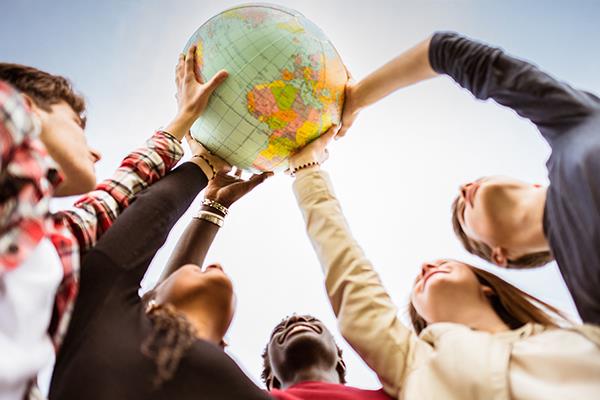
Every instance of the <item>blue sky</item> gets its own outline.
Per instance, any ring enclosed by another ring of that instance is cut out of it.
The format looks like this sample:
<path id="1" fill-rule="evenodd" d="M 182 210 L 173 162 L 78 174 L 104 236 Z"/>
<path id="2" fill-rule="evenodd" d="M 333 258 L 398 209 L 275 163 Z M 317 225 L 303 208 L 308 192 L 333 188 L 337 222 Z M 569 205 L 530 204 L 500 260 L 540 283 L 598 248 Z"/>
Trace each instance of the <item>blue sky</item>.
<path id="1" fill-rule="evenodd" d="M 362 245 L 403 313 L 412 280 L 421 262 L 447 255 L 483 265 L 463 252 L 451 232 L 448 207 L 459 183 L 487 174 L 506 174 L 537 182 L 546 183 L 545 161 L 550 150 L 531 124 L 491 102 L 479 103 L 444 77 L 396 93 L 362 114 L 347 138 L 334 145 L 327 166 L 355 236 Z M 100 178 L 110 174 L 124 155 L 172 117 L 175 111 L 173 73 L 176 58 L 191 34 L 210 16 L 239 2 L 134 0 L 108 1 L 38 1 L 22 0 L 3 3 L 0 48 L 0 60 L 27 64 L 69 77 L 89 101 L 88 141 L 105 155 L 96 168 Z M 499 46 L 513 54 L 533 62 L 573 85 L 600 94 L 600 1 L 448 1 L 297 1 L 279 2 L 303 13 L 326 32 L 357 79 L 437 30 L 454 30 Z M 335 322 L 323 290 L 322 275 L 306 236 L 287 177 L 279 176 L 235 206 L 207 261 L 221 261 L 234 280 L 238 296 L 238 313 L 230 332 L 231 352 L 255 380 L 260 373 L 260 354 L 270 330 L 285 314 L 312 312 L 335 331 Z M 514 283 L 571 312 L 572 304 L 554 265 L 540 270 L 504 274 Z M 377 380 L 339 336 L 347 356 L 350 384 L 377 388 Z M 177 225 L 145 282 L 150 286 L 197 205 Z M 382 206 L 367 209 L 364 199 L 376 199 Z M 70 199 L 56 204 L 65 207 Z"/>

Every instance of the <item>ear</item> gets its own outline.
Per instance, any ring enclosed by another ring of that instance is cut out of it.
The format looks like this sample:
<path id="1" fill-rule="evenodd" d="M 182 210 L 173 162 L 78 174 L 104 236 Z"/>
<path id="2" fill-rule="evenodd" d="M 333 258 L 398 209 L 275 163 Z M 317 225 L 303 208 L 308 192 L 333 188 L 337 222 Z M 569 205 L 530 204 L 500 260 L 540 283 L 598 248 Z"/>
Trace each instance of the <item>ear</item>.
<path id="1" fill-rule="evenodd" d="M 336 366 L 336 370 L 343 372 L 345 372 L 347 368 L 345 362 L 342 360 L 344 359 L 339 358 Z"/>
<path id="2" fill-rule="evenodd" d="M 507 250 L 503 248 L 499 247 L 494 247 L 492 250 L 491 258 L 492 258 L 493 263 L 497 265 L 497 266 L 504 267 L 504 268 L 508 266 L 508 259 Z"/>
<path id="3" fill-rule="evenodd" d="M 495 295 L 496 294 L 494 290 L 490 287 L 486 285 L 482 285 L 482 287 L 481 288 L 484 295 L 485 296 L 489 298 Z"/>
<path id="4" fill-rule="evenodd" d="M 281 385 L 277 379 L 271 374 L 267 377 L 266 382 L 266 386 L 268 391 L 272 390 L 273 389 L 278 389 L 282 386 Z"/>

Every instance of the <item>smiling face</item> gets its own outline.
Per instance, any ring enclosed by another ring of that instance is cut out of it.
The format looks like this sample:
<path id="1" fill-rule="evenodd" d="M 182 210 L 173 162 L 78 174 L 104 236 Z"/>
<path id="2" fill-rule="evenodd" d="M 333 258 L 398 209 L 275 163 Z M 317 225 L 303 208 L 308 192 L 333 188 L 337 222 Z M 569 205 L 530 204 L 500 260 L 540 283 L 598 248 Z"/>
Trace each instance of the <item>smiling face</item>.
<path id="1" fill-rule="evenodd" d="M 206 325 L 211 327 L 221 340 L 226 333 L 233 318 L 235 310 L 235 298 L 232 283 L 219 264 L 213 264 L 208 266 L 203 270 L 195 264 L 189 264 L 181 267 L 155 288 L 154 300 L 159 304 L 171 304 L 178 310 L 194 317 L 193 319 L 204 321 Z"/>
<path id="2" fill-rule="evenodd" d="M 490 304 L 487 297 L 493 292 L 489 287 L 481 284 L 472 269 L 466 264 L 452 260 L 441 259 L 423 264 L 420 272 L 415 279 L 411 297 L 411 301 L 418 314 L 424 318 L 428 323 L 443 322 L 463 322 L 464 310 L 490 310 Z"/>
<path id="3" fill-rule="evenodd" d="M 341 358 L 341 352 L 336 344 L 332 335 L 322 322 L 311 316 L 293 316 L 286 319 L 277 325 L 272 332 L 265 356 L 268 358 L 267 363 L 270 367 L 269 376 L 264 377 L 267 382 L 268 389 L 284 386 L 305 371 L 311 371 L 320 370 L 332 374 L 338 374 L 341 366 L 343 372 L 345 367 Z M 344 383 L 341 375 L 339 382 Z"/>

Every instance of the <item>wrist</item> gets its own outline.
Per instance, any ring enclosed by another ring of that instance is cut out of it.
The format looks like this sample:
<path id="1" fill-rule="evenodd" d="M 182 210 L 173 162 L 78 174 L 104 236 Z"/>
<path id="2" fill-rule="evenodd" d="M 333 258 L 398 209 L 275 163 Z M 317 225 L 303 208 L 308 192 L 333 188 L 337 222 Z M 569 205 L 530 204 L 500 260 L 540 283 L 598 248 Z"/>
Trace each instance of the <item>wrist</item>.
<path id="1" fill-rule="evenodd" d="M 226 215 L 221 211 L 213 207 L 207 205 L 203 205 L 200 207 L 200 211 L 208 211 L 216 214 L 222 217 L 223 218 L 225 218 Z"/>
<path id="2" fill-rule="evenodd" d="M 209 181 L 213 179 L 216 174 L 215 168 L 210 161 L 210 159 L 205 156 L 201 154 L 197 154 L 192 156 L 192 157 L 189 161 L 197 165 L 203 172 Z"/>

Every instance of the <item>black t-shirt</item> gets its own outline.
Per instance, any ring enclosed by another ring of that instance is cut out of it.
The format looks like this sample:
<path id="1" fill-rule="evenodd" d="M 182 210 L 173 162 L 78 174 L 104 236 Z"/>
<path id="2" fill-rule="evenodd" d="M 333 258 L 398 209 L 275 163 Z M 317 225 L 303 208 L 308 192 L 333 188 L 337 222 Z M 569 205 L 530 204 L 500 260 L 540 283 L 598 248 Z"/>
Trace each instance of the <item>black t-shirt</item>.
<path id="1" fill-rule="evenodd" d="M 207 179 L 197 166 L 187 162 L 140 194 L 132 205 L 124 212 L 82 261 L 80 290 L 69 329 L 57 357 L 49 397 L 58 400 L 95 400 L 118 399 L 128 400 L 171 399 L 269 399 L 268 395 L 257 387 L 219 347 L 202 340 L 195 341 L 182 358 L 173 378 L 157 389 L 152 384 L 157 372 L 155 362 L 141 353 L 141 345 L 151 333 L 152 326 L 144 311 L 138 292 L 140 282 L 156 252 L 164 243 L 171 228 L 189 206 L 199 192 L 207 183 Z"/>
<path id="2" fill-rule="evenodd" d="M 544 231 L 556 261 L 584 322 L 600 324 L 600 99 L 593 94 L 573 88 L 541 71 L 534 65 L 506 55 L 502 50 L 472 41 L 453 33 L 438 33 L 432 38 L 429 55 L 431 65 L 436 72 L 449 75 L 460 85 L 474 94 L 476 98 L 484 100 L 490 98 L 500 104 L 511 108 L 521 116 L 532 121 L 550 145 L 552 152 L 547 163 L 550 185 L 548 189 L 544 215 Z"/>

